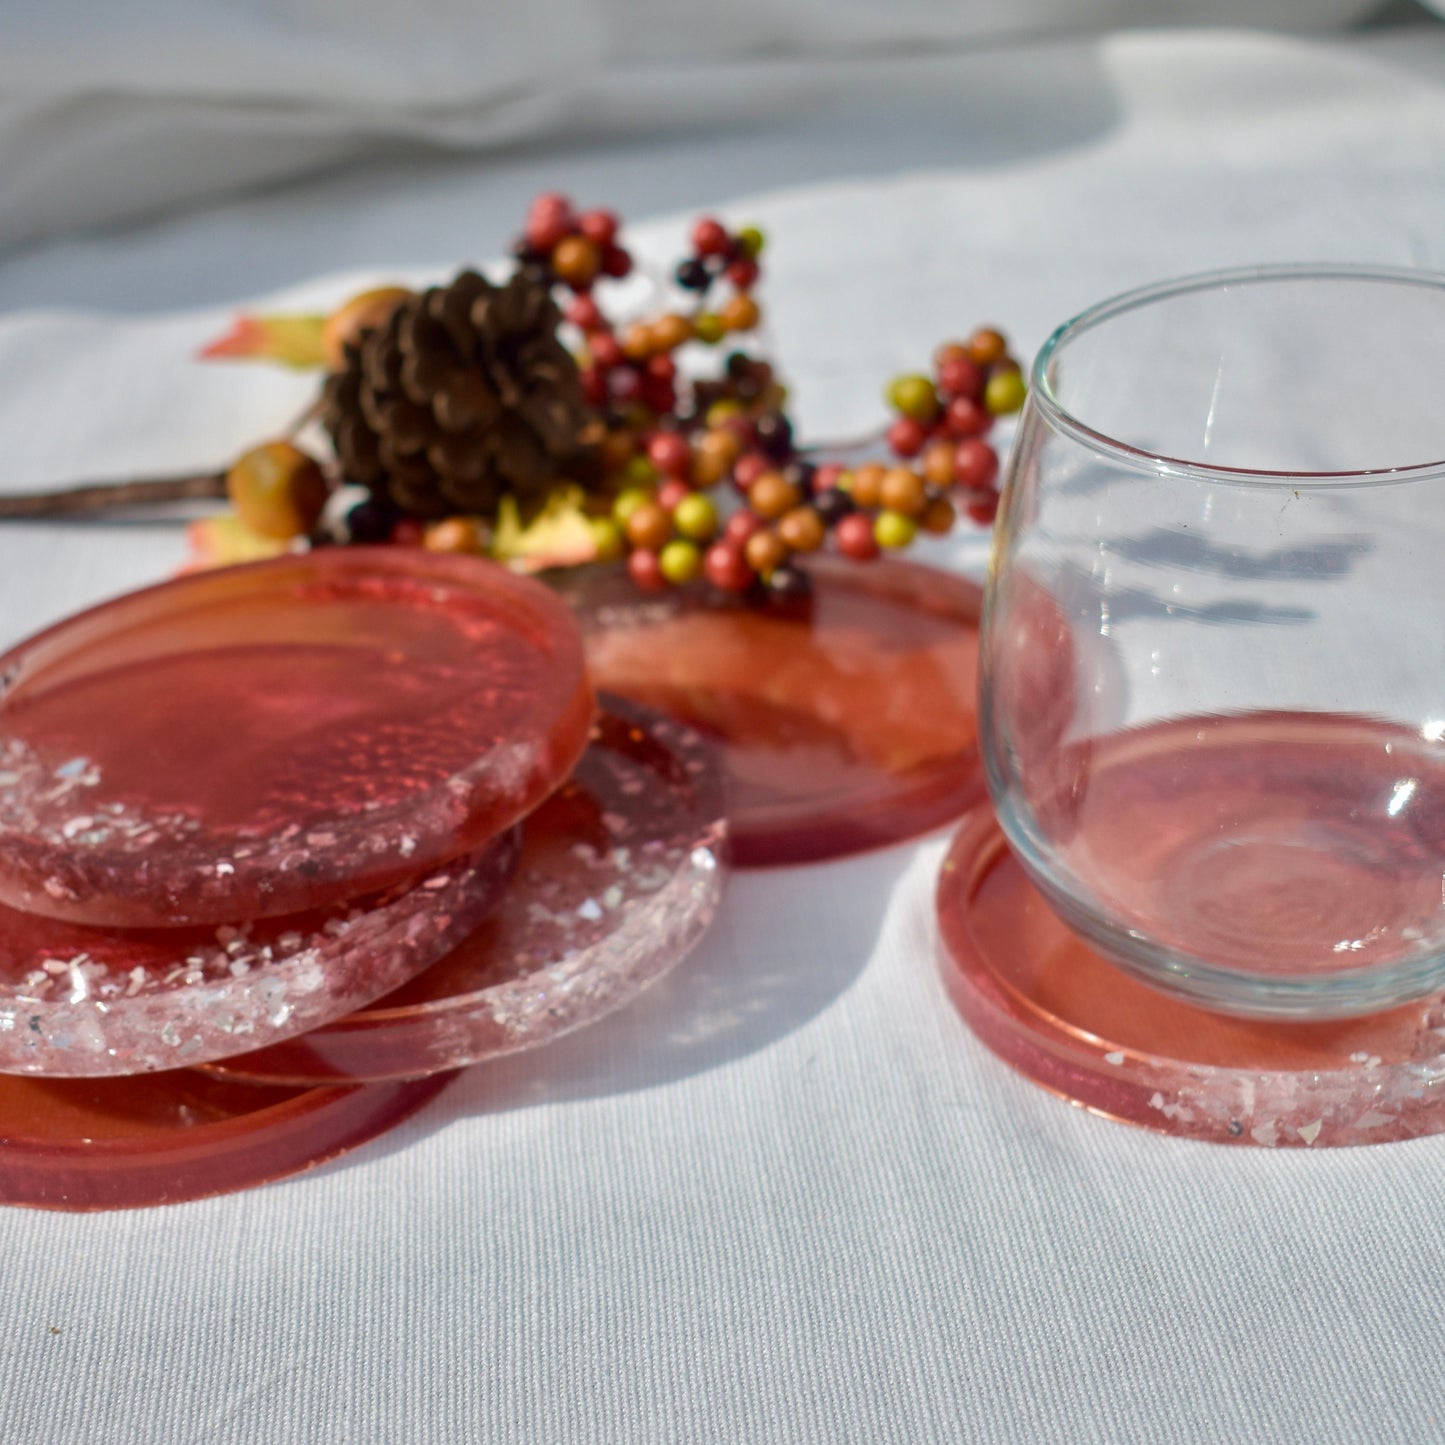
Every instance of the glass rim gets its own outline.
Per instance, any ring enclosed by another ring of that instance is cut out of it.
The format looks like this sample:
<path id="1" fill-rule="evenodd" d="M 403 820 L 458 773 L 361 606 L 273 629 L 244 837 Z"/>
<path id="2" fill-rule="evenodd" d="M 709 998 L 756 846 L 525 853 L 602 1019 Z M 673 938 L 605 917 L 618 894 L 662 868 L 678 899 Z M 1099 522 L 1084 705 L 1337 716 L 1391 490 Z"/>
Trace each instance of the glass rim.
<path id="1" fill-rule="evenodd" d="M 1124 291 L 1093 305 L 1057 326 L 1041 347 L 1030 370 L 1029 400 L 1051 427 L 1098 454 L 1133 471 L 1182 480 L 1196 480 L 1266 488 L 1284 485 L 1377 486 L 1445 478 L 1445 458 L 1402 466 L 1355 470 L 1303 471 L 1225 467 L 1157 453 L 1130 444 L 1088 425 L 1057 398 L 1049 383 L 1049 367 L 1070 341 L 1121 315 L 1180 296 L 1237 285 L 1301 281 L 1357 281 L 1416 286 L 1445 293 L 1445 273 L 1416 268 L 1344 263 L 1257 264 L 1190 274 Z"/>

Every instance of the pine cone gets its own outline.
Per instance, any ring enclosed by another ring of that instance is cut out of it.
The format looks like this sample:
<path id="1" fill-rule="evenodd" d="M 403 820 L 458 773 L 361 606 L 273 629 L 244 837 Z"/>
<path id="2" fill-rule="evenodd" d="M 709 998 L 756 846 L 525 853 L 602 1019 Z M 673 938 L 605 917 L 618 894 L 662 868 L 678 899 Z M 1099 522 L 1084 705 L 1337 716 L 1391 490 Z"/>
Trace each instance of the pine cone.
<path id="1" fill-rule="evenodd" d="M 334 443 L 343 475 L 410 514 L 425 518 L 467 513 L 494 519 L 502 497 L 512 495 L 525 522 L 539 511 L 567 461 L 578 449 L 580 432 L 588 418 L 575 361 L 556 336 L 560 313 L 546 284 L 520 272 L 501 288 L 466 270 L 445 287 L 430 289 L 402 303 L 382 326 L 363 334 L 358 346 L 347 348 L 344 367 L 327 378 L 320 416 Z"/>

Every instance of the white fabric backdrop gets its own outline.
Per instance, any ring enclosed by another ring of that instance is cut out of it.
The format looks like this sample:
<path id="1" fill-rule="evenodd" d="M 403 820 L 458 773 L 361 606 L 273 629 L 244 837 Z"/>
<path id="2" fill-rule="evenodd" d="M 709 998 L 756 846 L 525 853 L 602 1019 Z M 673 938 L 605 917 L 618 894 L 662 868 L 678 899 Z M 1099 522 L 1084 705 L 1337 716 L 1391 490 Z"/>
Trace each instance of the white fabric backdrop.
<path id="1" fill-rule="evenodd" d="M 24 1442 L 599 1441 L 1351 1441 L 1444 1439 L 1441 1199 L 1445 1139 L 1338 1153 L 1234 1151 L 1164 1139 L 1087 1117 L 1013 1077 L 972 1039 L 949 1008 L 931 961 L 938 838 L 843 863 L 737 877 L 715 931 L 675 976 L 620 1016 L 547 1050 L 471 1072 L 407 1127 L 324 1170 L 243 1195 L 154 1211 L 87 1218 L 0 1210 L 0 1438 Z M 114 236 L 59 243 L 0 262 L 0 441 L 5 487 L 210 462 L 290 415 L 306 384 L 264 371 L 195 368 L 187 357 L 241 296 L 281 287 L 292 301 L 339 295 L 357 276 L 450 265 L 501 249 L 530 190 L 557 184 L 645 219 L 640 250 L 663 256 L 682 232 L 667 214 L 711 205 L 769 229 L 771 323 L 809 431 L 850 427 L 875 414 L 879 378 L 922 357 L 943 332 L 996 318 L 1029 350 L 1058 319 L 1105 293 L 1175 272 L 1256 260 L 1324 258 L 1445 266 L 1445 27 L 1329 44 L 1234 34 L 1167 34 L 818 69 L 743 64 L 685 73 L 707 129 L 465 160 L 379 165 Z M 0 530 L 0 643 L 87 601 L 166 573 L 182 550 L 175 529 L 151 523 Z M 977 569 L 980 547 L 960 543 L 952 560 Z"/>
<path id="2" fill-rule="evenodd" d="M 1206 23 L 1319 27 L 1349 23 L 1378 9 L 1383 0 L 979 0 L 948 4 L 924 0 L 531 0 L 518 5 L 455 0 L 134 0 L 7 0 L 0 17 L 0 246 L 33 240 L 71 227 L 133 218 L 169 205 L 293 176 L 384 148 L 476 148 L 577 127 L 595 135 L 602 100 L 605 126 L 627 126 L 652 118 L 660 85 L 673 122 L 696 118 L 687 92 L 667 85 L 668 70 L 680 64 L 715 66 L 723 57 L 808 57 L 977 44 L 1012 37 L 1194 19 Z"/>

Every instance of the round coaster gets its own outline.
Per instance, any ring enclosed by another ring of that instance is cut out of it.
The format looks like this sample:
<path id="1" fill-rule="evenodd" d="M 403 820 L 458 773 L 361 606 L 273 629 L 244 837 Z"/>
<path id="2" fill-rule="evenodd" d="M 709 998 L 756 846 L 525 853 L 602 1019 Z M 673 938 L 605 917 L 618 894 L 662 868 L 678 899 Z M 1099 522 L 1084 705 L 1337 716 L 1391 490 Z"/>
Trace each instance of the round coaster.
<path id="1" fill-rule="evenodd" d="M 726 604 L 688 592 L 645 597 L 621 575 L 580 568 L 586 575 L 560 582 L 581 615 L 590 669 L 596 686 L 642 702 L 697 729 L 720 746 L 734 861 L 748 867 L 837 857 L 916 836 L 957 816 L 979 790 L 975 691 L 980 593 L 974 585 L 950 573 L 890 560 L 862 566 L 820 556 L 808 563 L 815 585 L 810 607 L 791 613 Z"/>
<path id="2" fill-rule="evenodd" d="M 405 548 L 332 548 L 183 578 L 131 594 L 60 623 L 0 657 L 0 903 L 72 921 L 111 927 L 160 927 L 282 915 L 389 887 L 477 847 L 530 810 L 571 770 L 585 743 L 592 702 L 575 622 L 547 589 L 480 560 Z"/>
<path id="3" fill-rule="evenodd" d="M 129 1074 L 186 1067 L 291 1036 L 340 1017 L 388 992 L 433 963 L 476 927 L 497 898 L 515 865 L 519 843 L 515 829 L 477 854 L 451 861 L 411 887 L 367 900 L 249 924 L 157 930 L 100 930 L 0 907 L 0 1071 L 70 1076 Z"/>
<path id="4" fill-rule="evenodd" d="M 259 1052 L 226 1059 L 211 1067 L 227 1076 L 295 1082 L 406 1077 L 467 1064 L 549 1042 L 618 1008 L 673 967 L 694 946 L 711 921 L 722 893 L 726 868 L 726 836 L 716 755 L 693 731 L 634 705 L 606 697 L 591 743 L 571 778 L 524 822 L 521 862 L 501 901 L 474 933 L 443 959 L 384 1000 L 339 1021 Z"/>
<path id="5" fill-rule="evenodd" d="M 1310 1023 L 1220 1015 L 1148 986 L 1097 955 L 1052 912 L 1011 853 L 990 808 L 982 803 L 968 814 L 943 865 L 937 896 L 943 974 L 954 1001 L 973 1031 L 996 1054 L 1042 1086 L 1100 1115 L 1178 1135 L 1260 1146 L 1356 1145 L 1415 1137 L 1445 1130 L 1445 1097 L 1436 1083 L 1445 1071 L 1445 996 L 1437 996 L 1375 1015 Z"/>
<path id="6" fill-rule="evenodd" d="M 405 1119 L 441 1091 L 452 1075 L 384 1085 L 299 1089 L 235 1084 L 191 1069 L 124 1079 L 47 1080 L 0 1075 L 0 1204 L 70 1211 L 95 1211 L 169 1204 L 231 1192 L 274 1180 L 319 1164 L 365 1142 Z"/>

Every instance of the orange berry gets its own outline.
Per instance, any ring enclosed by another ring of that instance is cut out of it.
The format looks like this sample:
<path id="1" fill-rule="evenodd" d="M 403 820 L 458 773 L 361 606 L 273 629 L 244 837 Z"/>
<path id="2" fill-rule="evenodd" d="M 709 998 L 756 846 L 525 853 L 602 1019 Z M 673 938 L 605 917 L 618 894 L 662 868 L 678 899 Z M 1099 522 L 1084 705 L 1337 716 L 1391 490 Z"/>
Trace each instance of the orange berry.
<path id="1" fill-rule="evenodd" d="M 759 475 L 749 488 L 747 496 L 750 508 L 758 515 L 769 520 L 776 519 L 799 505 L 801 498 L 799 490 L 776 471 L 767 471 Z"/>
<path id="2" fill-rule="evenodd" d="M 978 365 L 987 367 L 997 362 L 1007 355 L 1007 343 L 1005 337 L 996 328 L 984 327 L 976 330 L 970 338 L 966 346 L 968 357 Z"/>
<path id="3" fill-rule="evenodd" d="M 595 243 L 583 235 L 565 236 L 557 244 L 551 255 L 552 268 L 560 279 L 570 284 L 586 286 L 595 279 L 601 268 L 601 252 Z"/>
<path id="4" fill-rule="evenodd" d="M 928 443 L 921 456 L 922 471 L 927 482 L 936 487 L 945 488 L 952 485 L 954 480 L 954 442 L 945 438 L 936 438 Z"/>
<path id="5" fill-rule="evenodd" d="M 871 509 L 880 505 L 882 483 L 888 469 L 881 464 L 869 462 L 855 468 L 852 473 L 852 479 L 849 490 L 856 505 L 861 508 Z"/>
<path id="6" fill-rule="evenodd" d="M 761 314 L 759 306 L 751 296 L 746 294 L 739 294 L 730 298 L 719 310 L 719 316 L 726 330 L 740 332 L 753 330 L 759 323 Z"/>
<path id="7" fill-rule="evenodd" d="M 464 516 L 454 516 L 428 526 L 423 534 L 422 545 L 427 551 L 479 555 L 485 548 L 485 534 L 476 519 Z"/>
<path id="8" fill-rule="evenodd" d="M 606 433 L 599 445 L 600 459 L 603 471 L 609 476 L 621 472 L 636 453 L 636 438 L 628 430 L 614 430 Z"/>
<path id="9" fill-rule="evenodd" d="M 254 533 L 278 540 L 306 534 L 315 526 L 330 493 L 323 472 L 315 460 L 289 442 L 280 441 L 261 445 L 242 454 L 227 473 L 226 483 L 229 499 L 245 526 Z"/>
<path id="10" fill-rule="evenodd" d="M 754 571 L 765 578 L 778 567 L 784 564 L 790 555 L 788 547 L 776 533 L 765 529 L 754 534 L 748 539 L 744 549 L 745 560 Z"/>
<path id="11" fill-rule="evenodd" d="M 823 543 L 827 531 L 818 512 L 810 506 L 800 506 L 784 514 L 777 523 L 777 530 L 781 539 L 793 552 L 811 552 L 817 550 Z"/>
<path id="12" fill-rule="evenodd" d="M 622 336 L 621 345 L 624 355 L 634 361 L 647 359 L 657 351 L 650 324 L 639 322 L 629 326 Z"/>
<path id="13" fill-rule="evenodd" d="M 937 535 L 944 535 L 951 531 L 956 521 L 956 508 L 947 498 L 936 498 L 929 501 L 918 522 L 923 531 Z"/>
<path id="14" fill-rule="evenodd" d="M 655 351 L 662 353 L 670 352 L 692 340 L 694 332 L 692 322 L 686 317 L 677 313 L 666 313 L 650 324 L 649 331 Z"/>
<path id="15" fill-rule="evenodd" d="M 880 489 L 880 502 L 885 509 L 915 518 L 922 513 L 927 503 L 927 495 L 923 478 L 908 468 L 896 467 L 888 469 L 883 478 Z"/>
<path id="16" fill-rule="evenodd" d="M 664 507 L 653 501 L 644 501 L 631 510 L 624 525 L 628 541 L 633 547 L 651 551 L 659 551 L 673 537 L 673 524 L 671 516 Z"/>

